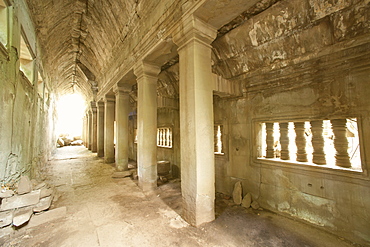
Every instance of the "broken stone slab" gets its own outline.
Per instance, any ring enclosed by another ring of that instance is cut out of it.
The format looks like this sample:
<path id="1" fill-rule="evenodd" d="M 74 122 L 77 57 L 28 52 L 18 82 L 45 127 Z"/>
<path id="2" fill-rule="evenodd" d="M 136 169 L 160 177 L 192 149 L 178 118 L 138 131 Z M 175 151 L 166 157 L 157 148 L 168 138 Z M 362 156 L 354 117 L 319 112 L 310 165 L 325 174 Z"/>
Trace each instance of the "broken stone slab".
<path id="1" fill-rule="evenodd" d="M 20 195 L 25 194 L 31 192 L 32 188 L 32 184 L 28 176 L 21 176 L 20 180 L 18 184 L 17 193 Z"/>
<path id="2" fill-rule="evenodd" d="M 4 189 L 0 191 L 0 198 L 6 198 L 11 197 L 15 194 L 13 190 Z"/>
<path id="3" fill-rule="evenodd" d="M 240 181 L 238 182 L 234 185 L 233 196 L 233 200 L 235 204 L 240 205 L 242 202 L 242 184 Z"/>
<path id="4" fill-rule="evenodd" d="M 0 228 L 7 226 L 11 224 L 12 224 L 13 218 L 13 211 L 15 210 L 10 210 L 8 211 L 0 212 Z"/>
<path id="5" fill-rule="evenodd" d="M 258 202 L 257 201 L 253 201 L 251 205 L 252 208 L 254 209 L 258 209 L 260 207 Z"/>
<path id="6" fill-rule="evenodd" d="M 42 189 L 42 188 L 46 187 L 46 183 L 44 182 L 42 182 L 38 184 L 34 187 L 34 190 Z"/>
<path id="7" fill-rule="evenodd" d="M 242 201 L 242 206 L 246 208 L 249 208 L 251 205 L 252 201 L 252 197 L 250 193 L 247 193 L 244 197 Z"/>
<path id="8" fill-rule="evenodd" d="M 128 177 L 132 175 L 132 172 L 128 170 L 126 171 L 117 171 L 113 173 L 112 178 L 121 178 Z"/>
<path id="9" fill-rule="evenodd" d="M 52 195 L 54 191 L 52 188 L 48 188 L 44 187 L 40 190 L 40 199 L 43 198 L 48 197 Z"/>
<path id="10" fill-rule="evenodd" d="M 2 202 L 1 206 L 0 211 L 4 211 L 22 207 L 24 207 L 37 204 L 39 201 L 40 195 L 40 191 L 33 191 L 29 193 L 22 195 L 16 195 L 12 197 L 6 198 L 3 199 Z"/>
<path id="11" fill-rule="evenodd" d="M 40 214 L 36 214 L 32 217 L 27 226 L 28 227 L 35 227 L 45 223 L 50 222 L 57 219 L 64 218 L 66 215 L 66 207 L 62 207 L 47 211 L 46 211 Z"/>
<path id="12" fill-rule="evenodd" d="M 44 211 L 50 208 L 52 201 L 53 197 L 51 196 L 46 197 L 39 200 L 41 201 L 35 206 L 34 205 L 33 212 L 39 212 Z"/>
<path id="13" fill-rule="evenodd" d="M 30 207 L 19 208 L 15 210 L 13 220 L 13 225 L 18 227 L 29 221 L 33 213 L 33 207 L 29 206 Z"/>

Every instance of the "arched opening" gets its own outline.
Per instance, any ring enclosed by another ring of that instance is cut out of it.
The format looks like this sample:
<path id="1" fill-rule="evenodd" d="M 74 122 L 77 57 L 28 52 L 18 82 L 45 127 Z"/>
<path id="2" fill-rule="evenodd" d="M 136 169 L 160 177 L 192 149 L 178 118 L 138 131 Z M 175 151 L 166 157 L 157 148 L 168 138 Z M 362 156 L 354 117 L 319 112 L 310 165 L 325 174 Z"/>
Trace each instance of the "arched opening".
<path id="1" fill-rule="evenodd" d="M 58 118 L 56 128 L 56 133 L 58 138 L 62 138 L 66 143 L 63 144 L 68 145 L 74 141 L 80 141 L 79 144 L 82 144 L 81 139 L 83 128 L 83 116 L 85 111 L 86 105 L 85 101 L 81 94 L 75 93 L 61 96 L 57 103 L 57 114 Z"/>

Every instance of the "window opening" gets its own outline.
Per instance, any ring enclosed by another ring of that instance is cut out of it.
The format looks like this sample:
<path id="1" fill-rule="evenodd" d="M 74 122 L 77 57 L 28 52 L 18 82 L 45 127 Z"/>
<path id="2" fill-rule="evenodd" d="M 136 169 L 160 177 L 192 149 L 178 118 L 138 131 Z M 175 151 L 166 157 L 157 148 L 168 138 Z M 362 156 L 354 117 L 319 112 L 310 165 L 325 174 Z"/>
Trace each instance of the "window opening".
<path id="1" fill-rule="evenodd" d="M 7 6 L 3 0 L 0 0 L 0 41 L 6 48 L 8 36 L 8 10 Z"/>
<path id="2" fill-rule="evenodd" d="M 260 123 L 261 128 L 260 145 L 258 149 L 259 153 L 258 157 L 275 161 L 283 161 L 304 164 L 318 165 L 333 168 L 344 168 L 358 171 L 362 171 L 361 164 L 358 126 L 356 117 L 347 119 L 319 120 L 308 121 Z"/>
<path id="3" fill-rule="evenodd" d="M 172 132 L 171 128 L 166 127 L 164 128 L 157 128 L 157 146 L 161 147 L 172 148 Z"/>
<path id="4" fill-rule="evenodd" d="M 33 84 L 34 68 L 33 55 L 32 57 L 31 52 L 29 46 L 26 42 L 23 36 L 24 35 L 21 35 L 20 54 L 20 69 L 23 73 L 28 79 L 31 84 Z"/>
<path id="5" fill-rule="evenodd" d="M 214 128 L 214 153 L 217 154 L 223 155 L 224 154 L 223 149 L 223 145 L 222 141 L 223 137 L 223 130 L 222 125 L 216 125 Z"/>

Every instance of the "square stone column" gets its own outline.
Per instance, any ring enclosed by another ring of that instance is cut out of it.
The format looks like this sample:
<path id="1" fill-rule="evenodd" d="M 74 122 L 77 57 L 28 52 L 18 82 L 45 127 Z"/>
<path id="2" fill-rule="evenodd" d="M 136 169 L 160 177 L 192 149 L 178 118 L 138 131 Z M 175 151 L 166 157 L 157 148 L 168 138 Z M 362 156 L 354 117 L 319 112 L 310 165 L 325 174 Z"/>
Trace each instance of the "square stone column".
<path id="1" fill-rule="evenodd" d="M 92 136 L 91 142 L 92 146 L 91 147 L 91 151 L 93 152 L 97 152 L 97 111 L 96 102 L 91 102 L 92 121 L 92 133 L 91 138 Z"/>
<path id="2" fill-rule="evenodd" d="M 157 85 L 158 75 L 160 71 L 160 67 L 140 61 L 134 68 L 134 72 L 137 77 L 138 91 L 138 107 L 137 119 L 138 137 L 137 150 L 138 168 L 139 186 L 145 191 L 151 190 L 157 188 Z"/>
<path id="3" fill-rule="evenodd" d="M 179 80 L 180 115 L 181 157 L 181 183 L 183 203 L 183 218 L 192 225 L 197 226 L 215 219 L 214 205 L 215 195 L 214 141 L 213 93 L 211 65 L 211 43 L 216 36 L 216 30 L 196 17 L 191 15 L 182 20 L 182 26 L 174 36 L 173 42 L 178 45 L 180 82 Z"/>
<path id="4" fill-rule="evenodd" d="M 129 123 L 128 118 L 130 111 L 130 98 L 129 93 L 131 90 L 131 86 L 127 85 L 120 86 L 116 85 L 113 89 L 116 99 L 115 103 L 116 119 L 116 140 L 115 157 L 116 169 L 119 171 L 127 171 L 128 169 L 129 143 Z"/>
<path id="5" fill-rule="evenodd" d="M 97 109 L 97 156 L 100 157 L 104 157 L 104 103 L 103 101 L 99 101 L 96 103 Z"/>
<path id="6" fill-rule="evenodd" d="M 88 150 L 91 150 L 92 148 L 92 112 L 90 109 L 88 112 Z"/>
<path id="7" fill-rule="evenodd" d="M 104 159 L 106 163 L 114 163 L 115 159 L 114 151 L 114 132 L 115 110 L 115 96 L 113 95 L 106 95 L 104 100 L 105 100 L 104 122 Z"/>

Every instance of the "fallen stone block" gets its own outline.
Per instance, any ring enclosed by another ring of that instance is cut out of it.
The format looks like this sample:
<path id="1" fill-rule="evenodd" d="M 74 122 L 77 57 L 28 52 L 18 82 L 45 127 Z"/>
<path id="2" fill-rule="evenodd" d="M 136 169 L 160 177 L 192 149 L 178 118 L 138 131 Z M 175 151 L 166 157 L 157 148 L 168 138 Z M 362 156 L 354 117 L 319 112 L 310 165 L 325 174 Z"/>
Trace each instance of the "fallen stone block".
<path id="1" fill-rule="evenodd" d="M 242 185 L 240 181 L 238 182 L 234 185 L 233 196 L 233 200 L 235 204 L 240 205 L 242 202 Z"/>
<path id="2" fill-rule="evenodd" d="M 22 195 L 16 195 L 12 197 L 6 198 L 3 199 L 2 202 L 1 206 L 0 211 L 4 211 L 22 207 L 24 207 L 37 204 L 39 201 L 40 195 L 40 191 L 33 191 L 29 193 Z"/>
<path id="3" fill-rule="evenodd" d="M 19 195 L 24 194 L 31 192 L 32 188 L 32 184 L 28 176 L 21 176 L 20 180 L 18 184 L 17 192 Z"/>
<path id="4" fill-rule="evenodd" d="M 4 189 L 0 191 L 0 198 L 6 198 L 11 197 L 15 194 L 13 190 L 10 190 Z"/>
<path id="5" fill-rule="evenodd" d="M 28 227 L 33 227 L 38 226 L 45 223 L 58 219 L 63 218 L 66 216 L 66 207 L 62 207 L 47 211 L 46 211 L 40 214 L 36 214 L 32 217 L 27 226 Z"/>
<path id="6" fill-rule="evenodd" d="M 52 195 L 54 191 L 52 188 L 47 188 L 45 187 L 41 189 L 40 192 L 40 199 L 43 198 L 48 197 Z"/>
<path id="7" fill-rule="evenodd" d="M 29 221 L 33 213 L 33 207 L 23 207 L 25 208 L 20 208 L 15 210 L 13 220 L 13 225 L 16 226 L 20 226 Z"/>
<path id="8" fill-rule="evenodd" d="M 50 196 L 40 199 L 40 201 L 35 207 L 34 205 L 33 212 L 39 212 L 44 211 L 50 208 L 52 201 L 52 196 Z"/>
<path id="9" fill-rule="evenodd" d="M 251 205 L 252 201 L 252 197 L 250 193 L 247 193 L 243 199 L 242 202 L 242 206 L 246 208 L 249 208 Z"/>
<path id="10" fill-rule="evenodd" d="M 251 205 L 252 208 L 254 209 L 258 209 L 260 207 L 258 202 L 257 201 L 253 201 Z"/>
<path id="11" fill-rule="evenodd" d="M 117 171 L 113 173 L 112 178 L 122 178 L 131 176 L 132 172 L 128 170 L 126 171 Z"/>
<path id="12" fill-rule="evenodd" d="M 10 210 L 8 211 L 0 212 L 0 228 L 7 226 L 11 224 L 12 224 L 13 218 L 13 211 L 15 210 Z"/>

